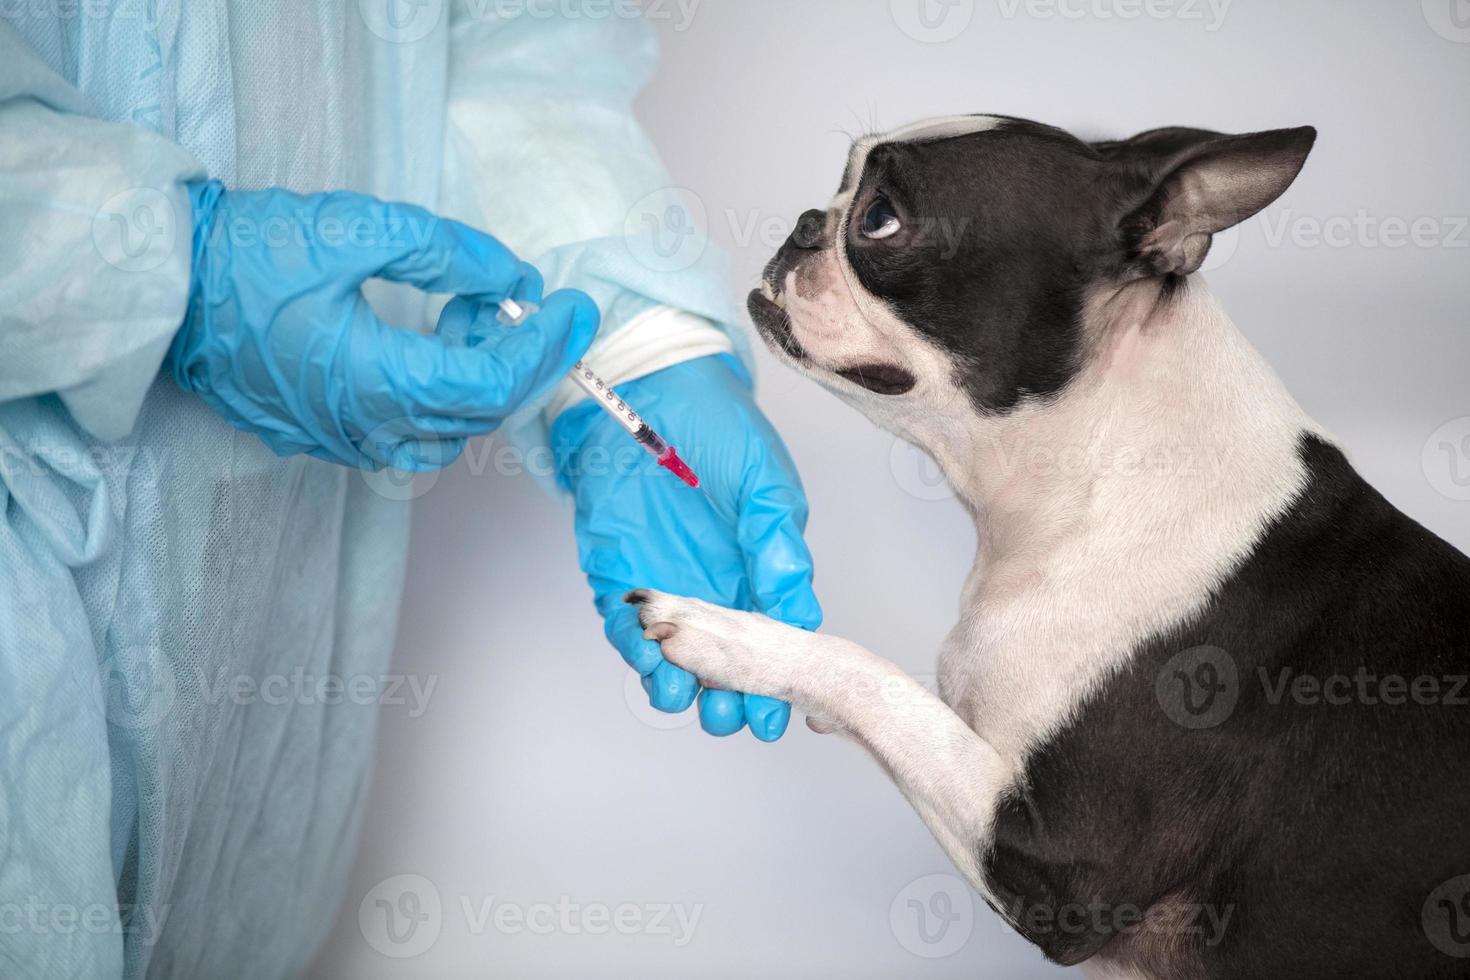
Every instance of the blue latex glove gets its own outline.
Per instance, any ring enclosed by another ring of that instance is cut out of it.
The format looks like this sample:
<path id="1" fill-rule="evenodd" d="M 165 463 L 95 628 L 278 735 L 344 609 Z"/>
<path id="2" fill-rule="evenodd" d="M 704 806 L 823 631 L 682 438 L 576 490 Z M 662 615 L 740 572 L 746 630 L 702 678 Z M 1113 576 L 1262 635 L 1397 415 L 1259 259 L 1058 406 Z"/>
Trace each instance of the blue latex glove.
<path id="1" fill-rule="evenodd" d="M 700 689 L 692 674 L 664 660 L 657 644 L 644 639 L 635 609 L 622 601 L 627 590 L 644 586 L 703 599 L 733 608 L 758 610 L 792 625 L 815 630 L 822 616 L 812 588 L 812 559 L 803 538 L 808 508 L 796 469 L 782 441 L 753 400 L 748 377 L 734 357 L 720 356 L 687 361 L 616 388 L 700 476 L 703 491 L 691 489 L 660 467 L 618 425 L 590 402 L 572 407 L 555 422 L 552 435 L 561 482 L 575 493 L 578 550 L 610 641 L 641 676 L 653 707 L 670 713 L 688 709 Z M 731 735 L 748 723 L 755 737 L 771 742 L 783 735 L 790 718 L 789 704 L 764 697 L 708 689 L 699 696 L 700 724 L 713 735 Z"/>
<path id="2" fill-rule="evenodd" d="M 493 238 L 415 207 L 345 192 L 302 196 L 278 190 L 230 192 L 214 181 L 189 185 L 194 214 L 193 265 L 188 312 L 164 365 L 184 389 L 196 392 L 234 427 L 258 434 L 277 455 L 305 454 L 344 465 L 421 470 L 446 465 L 458 457 L 467 438 L 492 431 L 510 413 L 565 374 L 590 344 L 600 320 L 596 307 L 586 295 L 567 289 L 542 298 L 542 277 Z M 445 308 L 433 337 L 389 326 L 375 315 L 359 288 L 370 277 L 403 282 L 427 291 L 457 294 Z M 507 296 L 540 306 L 539 312 L 513 331 L 499 324 L 495 302 Z"/>

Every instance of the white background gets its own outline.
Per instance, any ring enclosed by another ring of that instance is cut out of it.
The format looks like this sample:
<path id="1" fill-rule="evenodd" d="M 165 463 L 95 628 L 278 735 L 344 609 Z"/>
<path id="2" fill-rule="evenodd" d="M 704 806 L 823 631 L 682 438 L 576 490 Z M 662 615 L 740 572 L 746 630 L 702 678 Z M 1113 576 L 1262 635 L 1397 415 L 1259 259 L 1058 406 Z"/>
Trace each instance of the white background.
<path id="1" fill-rule="evenodd" d="M 438 679 L 426 712 L 384 708 L 380 760 L 361 853 L 340 923 L 312 975 L 323 978 L 453 977 L 1040 977 L 1060 975 L 959 886 L 946 859 L 881 772 L 853 745 L 812 735 L 798 722 L 778 745 L 703 736 L 692 716 L 654 716 L 603 636 L 576 563 L 568 511 L 525 479 L 497 475 L 483 452 L 448 471 L 418 503 L 396 669 Z M 797 215 L 835 191 L 850 135 L 940 113 L 986 111 L 1031 117 L 1101 138 L 1174 123 L 1240 131 L 1313 123 L 1322 136 L 1295 189 L 1216 252 L 1208 278 L 1242 328 L 1375 485 L 1403 509 L 1464 549 L 1470 544 L 1470 493 L 1452 478 L 1470 476 L 1470 350 L 1470 231 L 1455 225 L 1470 214 L 1470 4 L 1463 0 L 1236 0 L 1171 0 L 929 1 L 933 32 L 914 16 L 920 0 L 703 0 L 687 20 L 671 0 L 653 8 L 665 58 L 638 108 L 676 180 L 705 206 L 711 239 L 733 257 L 733 288 L 744 294 Z M 928 676 L 971 558 L 973 531 L 913 453 L 762 354 L 761 402 L 789 441 L 807 482 L 825 626 Z M 381 881 L 404 873 L 442 910 L 413 958 L 359 927 L 358 906 Z M 676 906 L 699 916 L 692 940 L 681 946 L 673 910 L 662 933 L 645 906 Z M 640 906 L 634 934 L 589 934 L 621 902 Z M 1394 221 L 1431 220 L 1430 243 L 1389 248 Z M 494 924 L 502 902 L 537 919 L 537 929 Z M 1314 244 L 1312 230 L 1334 219 L 1342 240 Z"/>

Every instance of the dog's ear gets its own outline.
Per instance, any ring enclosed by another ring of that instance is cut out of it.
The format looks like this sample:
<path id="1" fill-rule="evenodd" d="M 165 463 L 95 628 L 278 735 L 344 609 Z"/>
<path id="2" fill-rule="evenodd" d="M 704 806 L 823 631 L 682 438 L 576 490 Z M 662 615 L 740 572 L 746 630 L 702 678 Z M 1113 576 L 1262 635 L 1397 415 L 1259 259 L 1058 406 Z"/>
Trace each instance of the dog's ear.
<path id="1" fill-rule="evenodd" d="M 1208 130 L 1184 127 L 1164 127 L 1143 132 L 1127 139 L 1095 142 L 1089 144 L 1099 153 L 1109 160 L 1137 160 L 1156 161 L 1162 157 L 1170 156 L 1186 148 L 1208 140 L 1222 137 L 1226 134 Z"/>
<path id="2" fill-rule="evenodd" d="M 1141 276 L 1186 275 L 1198 270 L 1207 255 L 1213 235 L 1246 220 L 1276 200 L 1296 179 L 1316 139 L 1316 130 L 1312 126 L 1225 137 L 1208 131 L 1176 129 L 1155 130 L 1113 147 L 1111 153 L 1121 166 L 1146 174 L 1141 202 L 1125 209 L 1120 228 L 1130 270 Z M 1152 155 L 1152 167 L 1145 161 Z"/>

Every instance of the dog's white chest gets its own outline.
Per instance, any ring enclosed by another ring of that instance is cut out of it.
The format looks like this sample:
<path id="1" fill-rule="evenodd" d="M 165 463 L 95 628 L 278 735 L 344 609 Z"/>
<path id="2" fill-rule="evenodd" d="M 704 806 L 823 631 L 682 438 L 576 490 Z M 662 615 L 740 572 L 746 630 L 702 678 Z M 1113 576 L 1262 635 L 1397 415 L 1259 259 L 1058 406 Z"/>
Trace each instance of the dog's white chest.
<path id="1" fill-rule="evenodd" d="M 1070 620 L 1067 609 L 1040 592 L 1023 601 L 977 604 L 949 633 L 940 654 L 939 675 L 941 698 L 974 730 L 1006 757 L 1018 761 L 1065 722 L 1093 685 L 1129 655 L 1136 644 L 1119 629 L 1106 638 L 1086 635 L 1087 622 Z M 1050 617 L 1045 611 L 1049 605 L 1056 613 Z"/>
<path id="2" fill-rule="evenodd" d="M 1005 756 L 1015 761 L 1062 728 L 1087 698 L 1129 661 L 1148 639 L 1164 634 L 1200 611 L 1248 544 L 1250 533 L 1241 526 L 1232 547 L 1221 547 L 1207 559 L 1178 550 L 1153 562 L 1113 560 L 1117 543 L 1111 533 L 1080 535 L 1055 547 L 1046 557 L 1015 567 L 978 570 L 966 588 L 962 619 L 949 634 L 940 654 L 940 695 L 961 718 Z"/>

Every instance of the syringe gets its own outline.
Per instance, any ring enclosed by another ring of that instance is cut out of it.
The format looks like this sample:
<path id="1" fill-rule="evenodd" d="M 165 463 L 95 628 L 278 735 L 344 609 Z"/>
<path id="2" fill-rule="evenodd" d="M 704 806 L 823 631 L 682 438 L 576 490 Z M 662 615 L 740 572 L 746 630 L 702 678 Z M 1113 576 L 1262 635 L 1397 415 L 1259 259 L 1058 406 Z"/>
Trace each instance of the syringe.
<path id="1" fill-rule="evenodd" d="M 674 448 L 667 443 L 606 383 L 579 360 L 568 374 L 588 395 L 591 399 L 613 418 L 647 451 L 655 457 L 659 465 L 671 471 L 692 489 L 700 487 L 699 479 L 677 454 Z M 533 305 L 520 303 L 510 298 L 499 300 L 502 322 L 509 326 L 518 326 L 537 311 Z"/>

